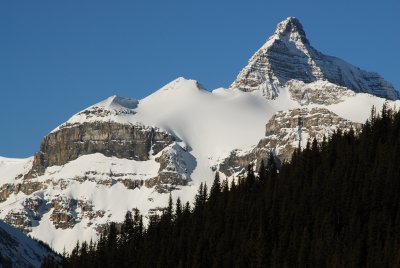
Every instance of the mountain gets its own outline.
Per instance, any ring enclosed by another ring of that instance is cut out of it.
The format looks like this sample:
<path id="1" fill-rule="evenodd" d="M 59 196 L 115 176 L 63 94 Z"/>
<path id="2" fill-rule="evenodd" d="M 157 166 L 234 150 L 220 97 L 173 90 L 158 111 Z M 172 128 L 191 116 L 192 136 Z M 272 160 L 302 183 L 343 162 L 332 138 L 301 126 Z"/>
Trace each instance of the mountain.
<path id="1" fill-rule="evenodd" d="M 286 86 L 289 88 L 294 88 L 286 84 L 293 80 L 304 82 L 307 84 L 311 84 L 322 81 L 327 81 L 335 85 L 346 88 L 358 93 L 362 92 L 393 100 L 399 99 L 400 93 L 395 90 L 393 86 L 376 73 L 366 72 L 338 58 L 325 55 L 313 48 L 308 40 L 301 24 L 297 18 L 290 17 L 278 24 L 275 32 L 267 41 L 253 56 L 249 61 L 248 65 L 241 71 L 236 80 L 232 83 L 231 88 L 238 88 L 244 91 L 249 91 L 260 90 L 265 97 L 275 99 L 279 93 L 280 88 Z M 330 83 L 323 85 L 319 84 L 318 87 L 322 87 L 331 88 Z M 298 84 L 293 87 L 298 88 Z"/>
<path id="2" fill-rule="evenodd" d="M 120 232 L 110 226 L 110 230 L 99 243 L 88 252 L 86 247 L 78 245 L 74 250 L 75 254 L 66 261 L 66 267 L 178 267 L 400 267 L 400 235 L 397 230 L 400 225 L 400 171 L 397 164 L 400 160 L 400 114 L 386 107 L 363 127 L 359 135 L 355 136 L 353 132 L 334 134 L 322 144 L 314 142 L 301 152 L 297 150 L 289 163 L 285 163 L 278 169 L 274 161 L 267 161 L 259 170 L 258 175 L 248 171 L 245 177 L 233 183 L 222 181 L 216 176 L 208 194 L 200 187 L 192 210 L 178 203 L 169 205 L 164 214 L 157 219 L 153 218 L 144 232 L 139 217 L 135 216 L 130 220 L 129 213 Z"/>
<path id="3" fill-rule="evenodd" d="M 321 140 L 338 129 L 359 131 L 362 123 L 369 117 L 372 105 L 379 109 L 386 102 L 390 105 L 399 105 L 399 94 L 391 85 L 378 75 L 361 70 L 334 57 L 326 56 L 312 48 L 299 21 L 294 18 L 289 18 L 279 24 L 274 34 L 250 60 L 248 65 L 240 73 L 229 89 L 220 88 L 209 92 L 198 81 L 178 78 L 141 100 L 112 96 L 79 112 L 45 136 L 41 142 L 39 152 L 27 159 L 0 158 L 0 218 L 29 234 L 46 242 L 58 251 L 71 250 L 77 240 L 95 240 L 109 221 L 121 222 L 127 210 L 139 209 L 146 216 L 161 212 L 167 203 L 170 191 L 174 200 L 179 196 L 183 202 L 192 201 L 201 182 L 211 185 L 215 171 L 219 170 L 222 177 L 241 177 L 249 163 L 259 164 L 271 151 L 279 161 L 290 160 L 291 153 L 299 145 L 304 148 L 310 139 Z"/>
<path id="4" fill-rule="evenodd" d="M 39 267 L 44 259 L 49 257 L 58 258 L 49 248 L 42 244 L 30 238 L 29 237 L 13 227 L 0 221 L 0 267 Z"/>

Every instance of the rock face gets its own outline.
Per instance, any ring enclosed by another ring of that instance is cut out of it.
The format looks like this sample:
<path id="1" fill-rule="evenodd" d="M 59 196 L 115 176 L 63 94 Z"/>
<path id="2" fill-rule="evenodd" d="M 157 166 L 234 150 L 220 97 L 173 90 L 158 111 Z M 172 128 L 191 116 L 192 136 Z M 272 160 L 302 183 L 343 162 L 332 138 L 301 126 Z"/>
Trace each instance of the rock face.
<path id="1" fill-rule="evenodd" d="M 0 188 L 0 202 L 6 201 L 10 194 L 14 192 L 14 185 L 12 184 L 10 184 L 6 183 L 8 184 L 3 184 Z"/>
<path id="2" fill-rule="evenodd" d="M 42 140 L 39 152 L 35 154 L 32 170 L 27 174 L 26 178 L 30 178 L 39 175 L 43 175 L 46 168 L 50 166 L 60 166 L 81 156 L 96 153 L 101 153 L 106 156 L 112 156 L 140 161 L 145 161 L 149 159 L 150 154 L 155 155 L 175 140 L 173 136 L 156 128 L 148 127 L 141 125 L 129 125 L 111 122 L 96 122 L 92 123 L 85 123 L 70 127 L 65 127 L 49 134 Z"/>
<path id="3" fill-rule="evenodd" d="M 363 92 L 385 98 L 394 100 L 400 98 L 399 92 L 395 90 L 393 86 L 376 73 L 366 72 L 342 60 L 335 57 L 325 55 L 313 48 L 308 40 L 301 24 L 297 18 L 290 17 L 278 24 L 275 32 L 259 50 L 253 55 L 248 64 L 239 74 L 236 80 L 231 84 L 230 88 L 237 88 L 244 91 L 251 91 L 260 90 L 267 99 L 275 99 L 279 94 L 281 88 L 285 87 L 287 82 L 294 80 L 301 81 L 307 84 L 317 81 L 328 81 L 333 84 L 349 89 L 355 92 Z"/>
<path id="4" fill-rule="evenodd" d="M 26 198 L 22 203 L 21 207 L 10 210 L 4 218 L 4 222 L 18 228 L 20 230 L 25 233 L 28 233 L 32 231 L 32 227 L 36 227 L 41 219 L 43 214 L 49 211 L 50 207 L 43 198 L 37 195 L 33 195 Z"/>
<path id="5" fill-rule="evenodd" d="M 190 175 L 195 167 L 193 156 L 178 144 L 174 136 L 155 127 L 150 127 L 139 124 L 131 124 L 98 120 L 98 121 L 68 124 L 64 124 L 46 136 L 42 141 L 40 150 L 34 157 L 31 169 L 24 175 L 20 174 L 15 178 L 14 183 L 7 183 L 0 186 L 0 202 L 8 202 L 11 194 L 17 195 L 21 192 L 27 195 L 19 205 L 10 209 L 3 217 L 5 222 L 14 226 L 26 233 L 32 232 L 33 228 L 37 227 L 44 214 L 49 213 L 48 220 L 55 229 L 62 230 L 73 229 L 77 224 L 100 231 L 114 212 L 97 207 L 85 195 L 74 197 L 70 195 L 71 188 L 80 187 L 84 184 L 93 183 L 98 187 L 113 189 L 119 184 L 124 188 L 120 192 L 129 192 L 142 187 L 153 188 L 158 193 L 167 193 L 187 184 L 191 179 Z M 87 112 L 80 112 L 78 116 L 99 116 L 114 114 L 98 106 L 94 106 Z M 98 161 L 103 161 L 109 169 L 102 170 L 98 167 L 90 166 L 94 155 L 100 156 Z M 76 161 L 80 163 L 72 167 L 73 172 L 57 177 L 58 172 Z M 130 170 L 125 167 L 129 164 L 143 165 L 143 170 L 137 170 L 133 165 Z M 89 162 L 88 167 L 83 159 L 86 155 Z M 153 169 L 158 166 L 158 171 Z M 115 160 L 110 162 L 110 158 Z"/>
<path id="6" fill-rule="evenodd" d="M 97 232 L 102 230 L 106 223 L 112 217 L 113 211 L 101 209 L 84 195 L 75 197 L 70 194 L 71 188 L 80 188 L 85 184 L 94 185 L 110 191 L 123 185 L 119 192 L 124 193 L 129 193 L 142 187 L 153 188 L 156 193 L 167 193 L 187 184 L 191 180 L 190 176 L 195 166 L 193 156 L 177 143 L 175 136 L 156 127 L 151 127 L 136 123 L 118 122 L 119 117 L 130 116 L 136 113 L 119 105 L 129 103 L 118 97 L 118 105 L 115 104 L 115 96 L 106 100 L 110 106 L 95 105 L 77 114 L 75 118 L 85 117 L 85 122 L 67 122 L 48 134 L 41 142 L 40 151 L 36 153 L 31 164 L 31 169 L 24 174 L 18 174 L 12 182 L 0 185 L 0 202 L 13 204 L 9 199 L 11 195 L 18 195 L 21 191 L 25 196 L 17 206 L 11 206 L 3 216 L 4 221 L 18 228 L 24 232 L 29 233 L 38 226 L 44 215 L 48 213 L 48 220 L 55 230 L 61 230 L 73 229 L 78 223 L 85 228 L 92 228 Z M 75 162 L 79 163 L 71 166 L 72 171 L 57 175 L 66 167 Z M 96 161 L 94 155 L 98 156 L 100 164 L 103 160 L 106 168 L 101 168 L 102 165 L 92 166 Z M 83 157 L 89 160 L 87 165 Z M 127 169 L 128 164 L 134 165 Z M 139 168 L 134 167 L 139 164 Z"/>
<path id="7" fill-rule="evenodd" d="M 243 172 L 249 163 L 254 163 L 256 168 L 259 167 L 262 158 L 265 162 L 271 151 L 281 161 L 290 160 L 291 156 L 295 149 L 299 147 L 304 148 L 308 142 L 311 142 L 314 138 L 321 143 L 324 137 L 329 138 L 336 130 L 347 131 L 353 130 L 356 133 L 361 130 L 362 125 L 342 118 L 327 109 L 314 107 L 316 108 L 301 108 L 278 112 L 270 119 L 266 125 L 265 137 L 252 149 L 244 152 L 238 150 L 232 151 L 230 155 L 217 166 L 221 172 L 229 176 Z"/>
<path id="8" fill-rule="evenodd" d="M 52 200 L 52 205 L 53 209 L 51 215 L 50 214 L 50 219 L 53 223 L 56 229 L 60 228 L 63 229 L 72 228 L 79 219 L 73 214 L 78 214 L 74 211 L 76 211 L 78 203 L 77 200 L 63 197 L 59 197 L 57 198 Z"/>
<path id="9" fill-rule="evenodd" d="M 311 104 L 326 105 L 336 104 L 341 102 L 347 97 L 355 96 L 354 92 L 344 87 L 338 86 L 327 81 L 317 81 L 310 83 L 305 83 L 301 81 L 295 80 L 291 80 L 286 83 L 286 88 L 288 89 L 292 99 L 298 102 L 302 106 Z"/>
<path id="10" fill-rule="evenodd" d="M 160 168 L 156 177 L 146 181 L 145 185 L 150 188 L 156 185 L 156 189 L 160 192 L 169 192 L 177 188 L 177 186 L 187 185 L 188 181 L 190 181 L 190 174 L 193 172 L 195 159 L 187 151 L 177 144 L 175 144 L 166 150 L 162 152 L 161 156 L 156 159 L 160 164 Z"/>
<path id="11" fill-rule="evenodd" d="M 260 142 L 258 146 L 265 146 L 273 149 L 276 155 L 282 160 L 289 160 L 295 148 L 301 147 L 304 148 L 307 142 L 311 142 L 315 138 L 318 142 L 322 142 L 323 138 L 331 136 L 334 132 L 339 130 L 344 131 L 348 131 L 352 130 L 356 133 L 361 130 L 362 125 L 342 118 L 325 108 L 300 108 L 276 113 L 269 121 L 266 126 L 266 137 Z"/>

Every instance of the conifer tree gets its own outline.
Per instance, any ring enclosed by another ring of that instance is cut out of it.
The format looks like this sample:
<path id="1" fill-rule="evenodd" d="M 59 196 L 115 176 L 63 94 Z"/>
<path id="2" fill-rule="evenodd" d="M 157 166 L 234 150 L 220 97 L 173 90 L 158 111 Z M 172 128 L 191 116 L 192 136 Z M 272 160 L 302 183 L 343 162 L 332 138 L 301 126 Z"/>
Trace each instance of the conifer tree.
<path id="1" fill-rule="evenodd" d="M 210 199 L 214 199 L 219 195 L 221 191 L 221 187 L 219 171 L 215 173 L 215 178 L 212 186 L 210 190 Z"/>
<path id="2" fill-rule="evenodd" d="M 198 190 L 197 194 L 195 196 L 195 200 L 194 204 L 196 210 L 197 209 L 201 207 L 202 207 L 203 203 L 204 192 L 203 183 L 201 183 Z"/>
<path id="3" fill-rule="evenodd" d="M 121 246 L 126 245 L 133 239 L 134 233 L 134 223 L 131 211 L 128 210 L 125 215 L 125 218 L 123 223 L 121 226 L 121 233 L 120 238 Z"/>
<path id="4" fill-rule="evenodd" d="M 168 204 L 165 215 L 167 220 L 167 221 L 171 221 L 172 220 L 173 212 L 173 205 L 172 194 L 170 193 L 169 195 Z"/>
<path id="5" fill-rule="evenodd" d="M 266 177 L 266 168 L 264 163 L 264 159 L 262 157 L 260 164 L 260 166 L 258 172 L 259 180 L 261 181 L 265 181 Z"/>
<path id="6" fill-rule="evenodd" d="M 181 202 L 180 197 L 178 197 L 176 202 L 176 206 L 175 213 L 177 219 L 180 219 L 182 215 L 182 206 Z"/>

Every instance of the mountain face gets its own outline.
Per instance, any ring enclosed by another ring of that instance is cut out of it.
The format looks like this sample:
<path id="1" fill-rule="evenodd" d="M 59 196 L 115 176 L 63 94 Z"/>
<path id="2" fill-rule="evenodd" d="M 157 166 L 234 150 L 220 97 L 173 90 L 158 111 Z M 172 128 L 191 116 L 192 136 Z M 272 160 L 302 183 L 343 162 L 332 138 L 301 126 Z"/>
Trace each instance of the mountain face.
<path id="1" fill-rule="evenodd" d="M 160 212 L 167 203 L 170 192 L 175 200 L 179 196 L 183 202 L 192 201 L 200 183 L 205 182 L 211 186 L 215 171 L 220 171 L 222 177 L 234 178 L 242 175 L 249 163 L 255 163 L 255 167 L 272 152 L 278 161 L 290 160 L 291 153 L 299 146 L 304 148 L 309 140 L 316 138 L 319 142 L 338 130 L 359 132 L 361 124 L 368 118 L 373 104 L 378 110 L 386 101 L 390 105 L 399 105 L 399 93 L 379 75 L 362 70 L 334 57 L 323 55 L 311 46 L 299 21 L 291 17 L 278 24 L 275 32 L 250 60 L 229 89 L 206 90 L 197 81 L 178 78 L 141 100 L 112 96 L 75 114 L 66 122 L 57 127 L 42 139 L 39 152 L 27 159 L 0 158 L 0 218 L 23 231 L 46 242 L 58 251 L 71 250 L 78 240 L 96 240 L 103 227 L 111 221 L 121 222 L 127 210 L 139 209 L 146 216 Z"/>
<path id="2" fill-rule="evenodd" d="M 279 93 L 281 87 L 293 88 L 287 82 L 295 80 L 310 84 L 321 81 L 327 81 L 337 86 L 344 87 L 358 93 L 362 92 L 393 100 L 399 99 L 399 92 L 395 90 L 393 86 L 376 73 L 367 72 L 349 64 L 338 58 L 325 55 L 313 48 L 308 40 L 301 24 L 297 18 L 290 17 L 278 24 L 276 31 L 258 51 L 253 56 L 249 61 L 248 65 L 241 71 L 236 80 L 232 83 L 231 88 L 237 88 L 244 91 L 249 91 L 260 90 L 266 98 L 275 99 Z M 325 85 L 328 90 L 330 85 Z"/>
<path id="3" fill-rule="evenodd" d="M 39 267 L 44 259 L 48 257 L 58 258 L 52 251 L 45 246 L 30 238 L 18 230 L 0 221 L 0 267 Z"/>
<path id="4" fill-rule="evenodd" d="M 357 134 L 361 129 L 361 124 L 344 119 L 325 108 L 319 107 L 311 108 L 299 108 L 276 112 L 265 126 L 265 137 L 260 140 L 257 145 L 253 147 L 248 151 L 234 150 L 230 153 L 229 157 L 225 158 L 218 166 L 219 171 L 226 175 L 230 176 L 242 173 L 247 164 L 254 162 L 258 168 L 262 159 L 265 160 L 272 148 L 276 155 L 277 152 L 280 160 L 289 160 L 294 150 L 299 147 L 305 148 L 308 141 L 315 138 L 318 142 L 322 142 L 324 138 L 328 137 L 338 130 L 347 131 L 354 130 Z"/>

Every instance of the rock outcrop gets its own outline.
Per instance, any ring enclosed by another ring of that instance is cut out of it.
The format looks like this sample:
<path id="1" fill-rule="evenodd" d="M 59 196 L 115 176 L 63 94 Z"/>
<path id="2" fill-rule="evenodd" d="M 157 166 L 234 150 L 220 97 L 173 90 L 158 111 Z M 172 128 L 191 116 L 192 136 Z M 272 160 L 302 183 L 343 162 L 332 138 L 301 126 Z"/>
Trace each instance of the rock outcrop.
<path id="1" fill-rule="evenodd" d="M 156 190 L 160 192 L 169 192 L 173 190 L 177 189 L 177 187 L 186 185 L 190 180 L 190 175 L 193 171 L 196 162 L 193 156 L 189 154 L 186 150 L 176 143 L 162 152 L 161 156 L 155 160 L 160 163 L 160 167 L 157 176 L 153 178 L 146 181 L 145 184 L 147 187 L 151 187 L 156 186 Z"/>
<path id="2" fill-rule="evenodd" d="M 327 81 L 317 81 L 310 83 L 305 83 L 301 81 L 295 80 L 291 80 L 286 83 L 286 87 L 288 90 L 292 99 L 296 101 L 303 106 L 311 104 L 326 105 L 336 104 L 341 102 L 347 97 L 353 96 L 356 94 L 354 92 L 344 87 L 333 84 Z"/>
<path id="3" fill-rule="evenodd" d="M 337 130 L 346 131 L 354 130 L 356 133 L 361 130 L 362 125 L 358 123 L 355 123 L 340 117 L 334 113 L 324 108 L 316 108 L 304 108 L 278 112 L 272 117 L 266 125 L 266 137 L 260 141 L 258 147 L 268 147 L 274 150 L 275 154 L 282 160 L 289 160 L 295 148 L 301 147 L 304 148 L 307 142 L 311 142 L 314 138 L 319 142 L 322 142 L 323 138 L 331 136 Z"/>
<path id="4" fill-rule="evenodd" d="M 76 199 L 63 197 L 58 197 L 57 199 L 53 199 L 52 201 L 52 205 L 53 209 L 51 215 L 50 214 L 50 219 L 53 223 L 56 229 L 60 228 L 63 229 L 72 228 L 79 219 L 76 214 L 76 210 L 78 202 Z"/>
<path id="5" fill-rule="evenodd" d="M 224 174 L 229 176 L 243 172 L 249 163 L 254 163 L 256 168 L 258 168 L 262 158 L 266 161 L 271 151 L 280 161 L 290 160 L 292 154 L 297 147 L 305 148 L 306 144 L 314 139 L 321 143 L 324 137 L 329 138 L 336 130 L 347 131 L 353 130 L 356 133 L 361 130 L 362 125 L 342 118 L 325 108 L 313 107 L 315 108 L 301 108 L 278 112 L 270 119 L 266 125 L 265 137 L 252 149 L 244 152 L 239 150 L 235 150 L 215 168 L 220 170 Z"/>
<path id="6" fill-rule="evenodd" d="M 174 136 L 157 128 L 149 127 L 141 125 L 123 124 L 112 122 L 94 122 L 92 123 L 85 123 L 69 127 L 65 127 L 49 134 L 42 140 L 39 153 L 35 153 L 32 170 L 24 177 L 27 179 L 43 174 L 47 167 L 56 165 L 60 166 L 81 156 L 96 153 L 101 153 L 106 156 L 112 156 L 140 161 L 145 161 L 149 159 L 150 154 L 155 155 L 170 144 L 175 140 Z"/>

